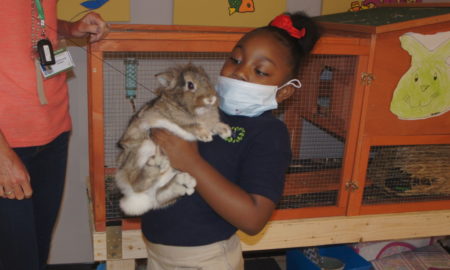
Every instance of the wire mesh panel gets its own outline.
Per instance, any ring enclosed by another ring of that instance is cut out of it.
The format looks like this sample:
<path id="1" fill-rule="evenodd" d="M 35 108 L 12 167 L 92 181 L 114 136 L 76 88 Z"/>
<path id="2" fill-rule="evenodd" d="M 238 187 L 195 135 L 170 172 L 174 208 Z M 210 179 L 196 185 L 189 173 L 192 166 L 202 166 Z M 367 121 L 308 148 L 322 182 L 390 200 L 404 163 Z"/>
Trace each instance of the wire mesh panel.
<path id="1" fill-rule="evenodd" d="M 337 201 L 348 120 L 350 113 L 354 76 L 357 56 L 314 55 L 306 58 L 301 68 L 300 77 L 303 86 L 288 103 L 276 112 L 287 125 L 290 132 L 293 155 L 292 163 L 287 173 L 285 191 L 277 209 L 301 208 L 302 207 L 335 205 Z M 120 219 L 124 216 L 119 207 L 120 194 L 114 183 L 114 173 L 117 165 L 116 158 L 120 150 L 117 144 L 130 119 L 134 112 L 134 108 L 139 109 L 142 105 L 155 97 L 153 91 L 159 86 L 154 75 L 172 66 L 190 62 L 204 67 L 214 84 L 227 54 L 225 53 L 133 52 L 104 53 L 104 155 L 106 198 L 106 220 Z"/>
<path id="2" fill-rule="evenodd" d="M 415 145 L 383 146 L 373 146 L 370 151 L 371 157 L 368 163 L 367 176 L 367 182 L 363 197 L 363 204 L 370 204 L 395 203 L 428 201 L 450 199 L 450 145 L 440 145 Z"/>
<path id="3" fill-rule="evenodd" d="M 220 71 L 226 54 L 216 53 L 169 53 L 147 52 L 137 53 L 126 52 L 122 53 L 108 53 L 105 55 L 104 74 L 104 84 L 105 90 L 104 107 L 105 155 L 105 166 L 109 168 L 116 168 L 116 158 L 119 153 L 119 149 L 116 145 L 127 125 L 129 120 L 134 113 L 132 101 L 137 109 L 155 97 L 154 90 L 159 86 L 157 81 L 155 75 L 169 68 L 179 64 L 186 64 L 190 62 L 203 67 L 214 83 Z M 136 59 L 137 73 L 135 77 L 137 82 L 136 97 L 132 99 L 127 98 L 126 85 L 127 76 L 126 71 L 127 60 Z"/>
<path id="4" fill-rule="evenodd" d="M 282 115 L 290 131 L 293 159 L 286 176 L 286 181 L 284 195 L 278 206 L 279 209 L 300 208 L 314 206 L 325 206 L 336 205 L 339 193 L 344 151 L 354 85 L 355 72 L 357 60 L 357 56 L 311 55 L 302 65 L 300 72 L 300 78 L 303 86 L 287 104 L 281 110 Z"/>
<path id="5" fill-rule="evenodd" d="M 119 219 L 123 218 L 123 213 L 120 208 L 119 201 L 122 196 L 115 183 L 114 177 L 115 169 L 107 168 L 105 170 L 105 194 L 106 202 L 105 200 L 106 216 L 107 221 Z"/>

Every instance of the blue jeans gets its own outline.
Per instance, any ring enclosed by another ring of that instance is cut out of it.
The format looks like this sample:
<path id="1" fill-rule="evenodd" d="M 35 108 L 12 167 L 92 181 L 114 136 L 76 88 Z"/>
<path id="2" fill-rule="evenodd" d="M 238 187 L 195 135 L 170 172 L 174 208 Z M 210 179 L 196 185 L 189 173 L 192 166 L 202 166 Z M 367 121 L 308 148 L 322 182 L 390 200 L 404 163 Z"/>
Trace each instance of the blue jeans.
<path id="1" fill-rule="evenodd" d="M 68 148 L 69 132 L 65 132 L 49 143 L 42 146 L 18 148 L 13 148 L 25 165 L 30 175 L 33 194 L 30 199 L 14 200 L 0 198 L 0 270 L 42 270 L 46 268 L 52 234 L 60 206 L 64 187 Z"/>

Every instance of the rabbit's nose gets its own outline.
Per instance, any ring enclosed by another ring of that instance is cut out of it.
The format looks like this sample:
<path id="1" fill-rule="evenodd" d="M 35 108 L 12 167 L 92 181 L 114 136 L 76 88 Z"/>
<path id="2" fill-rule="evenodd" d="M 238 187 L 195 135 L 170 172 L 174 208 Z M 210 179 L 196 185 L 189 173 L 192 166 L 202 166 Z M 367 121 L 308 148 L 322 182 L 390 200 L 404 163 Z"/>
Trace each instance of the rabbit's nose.
<path id="1" fill-rule="evenodd" d="M 420 88 L 422 92 L 424 92 L 428 89 L 430 85 L 421 85 Z"/>

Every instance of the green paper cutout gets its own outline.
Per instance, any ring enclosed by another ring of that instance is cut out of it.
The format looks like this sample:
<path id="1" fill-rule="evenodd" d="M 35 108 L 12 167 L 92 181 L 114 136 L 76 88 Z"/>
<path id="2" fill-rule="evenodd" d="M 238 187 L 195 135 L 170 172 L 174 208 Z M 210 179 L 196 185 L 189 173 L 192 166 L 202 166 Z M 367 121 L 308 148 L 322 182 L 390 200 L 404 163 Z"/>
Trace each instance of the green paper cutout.
<path id="1" fill-rule="evenodd" d="M 450 38 L 445 38 L 450 36 L 450 32 L 445 32 L 432 35 L 421 35 L 413 33 L 407 33 L 399 37 L 402 47 L 412 56 L 411 66 L 407 72 L 400 79 L 394 92 L 390 107 L 391 112 L 395 114 L 399 119 L 406 120 L 413 120 L 424 119 L 440 115 L 450 110 L 450 70 L 448 60 L 450 56 Z M 424 38 L 432 38 L 436 35 L 444 36 L 444 41 L 440 43 L 431 50 L 424 43 L 423 39 L 418 40 L 418 36 Z"/>

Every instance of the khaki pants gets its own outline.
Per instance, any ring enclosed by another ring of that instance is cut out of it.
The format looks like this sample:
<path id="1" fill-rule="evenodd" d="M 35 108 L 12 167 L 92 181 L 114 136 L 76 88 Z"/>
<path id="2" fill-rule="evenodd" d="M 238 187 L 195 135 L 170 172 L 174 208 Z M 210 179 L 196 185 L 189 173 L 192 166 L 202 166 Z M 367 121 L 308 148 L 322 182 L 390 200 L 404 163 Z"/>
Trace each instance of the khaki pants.
<path id="1" fill-rule="evenodd" d="M 239 237 L 234 235 L 227 240 L 211 244 L 202 246 L 187 247 L 171 246 L 156 244 L 146 241 L 146 245 L 148 254 L 148 259 L 147 270 L 244 270 L 244 264 Z"/>

